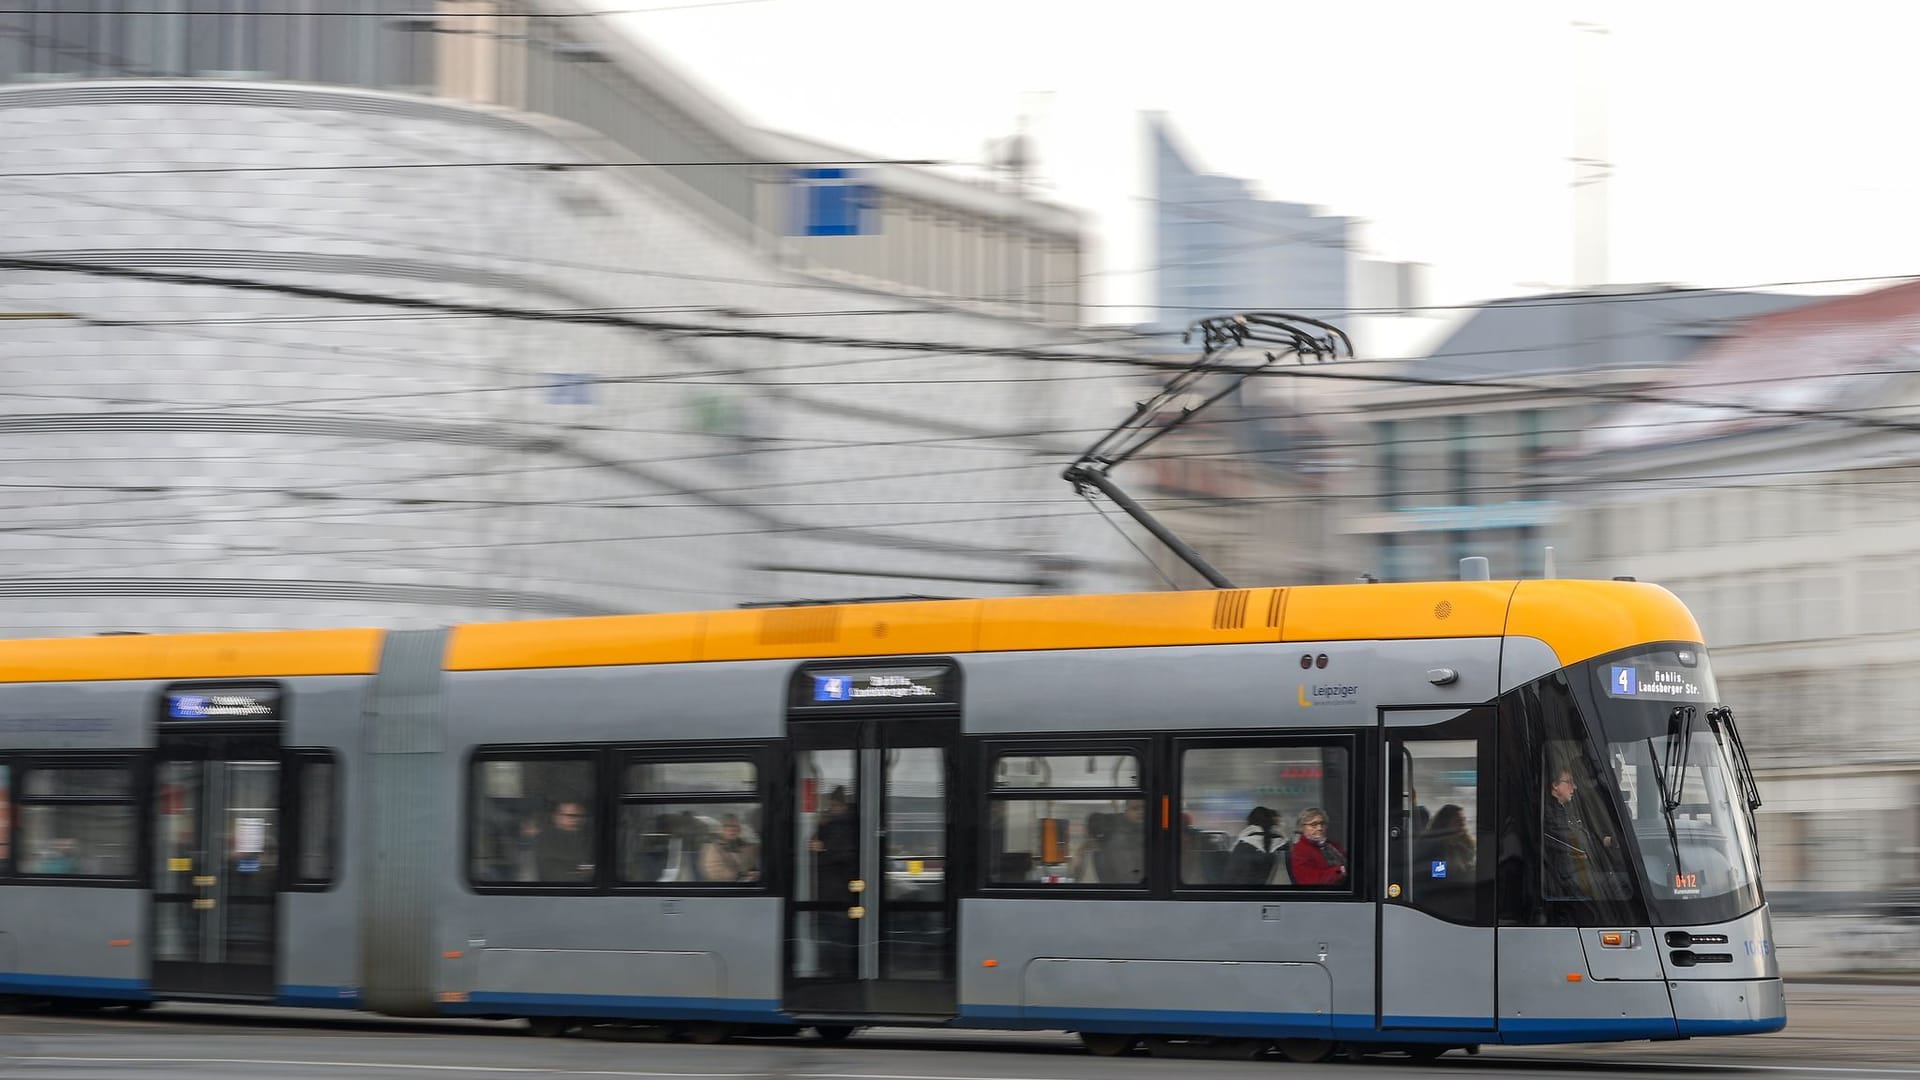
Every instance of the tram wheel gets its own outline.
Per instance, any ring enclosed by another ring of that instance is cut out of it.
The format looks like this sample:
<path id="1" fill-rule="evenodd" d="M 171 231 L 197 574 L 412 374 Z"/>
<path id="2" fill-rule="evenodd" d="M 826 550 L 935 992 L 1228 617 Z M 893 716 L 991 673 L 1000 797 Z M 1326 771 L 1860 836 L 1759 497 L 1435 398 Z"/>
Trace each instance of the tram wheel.
<path id="1" fill-rule="evenodd" d="M 688 1024 L 685 1030 L 686 1037 L 693 1043 L 703 1045 L 715 1045 L 727 1042 L 732 1037 L 733 1029 L 729 1025 L 710 1022 Z"/>
<path id="2" fill-rule="evenodd" d="M 821 1041 L 829 1043 L 838 1043 L 847 1040 L 857 1029 L 851 1025 L 813 1025 L 813 1032 Z"/>
<path id="3" fill-rule="evenodd" d="M 529 1033 L 537 1037 L 548 1038 L 556 1038 L 565 1035 L 571 1026 L 570 1020 L 558 1017 L 529 1017 L 527 1020 Z"/>
<path id="4" fill-rule="evenodd" d="M 1307 1039 L 1282 1039 L 1275 1044 L 1281 1055 L 1289 1061 L 1297 1063 L 1317 1063 L 1325 1061 L 1332 1056 L 1336 1045 L 1330 1041 Z"/>
<path id="5" fill-rule="evenodd" d="M 1447 1046 L 1435 1044 L 1420 1044 L 1406 1048 L 1405 1052 L 1411 1060 L 1422 1063 L 1436 1061 L 1453 1048 Z"/>
<path id="6" fill-rule="evenodd" d="M 1135 1036 L 1102 1033 L 1080 1032 L 1079 1037 L 1088 1052 L 1097 1056 L 1118 1056 L 1128 1052 L 1139 1042 Z"/>

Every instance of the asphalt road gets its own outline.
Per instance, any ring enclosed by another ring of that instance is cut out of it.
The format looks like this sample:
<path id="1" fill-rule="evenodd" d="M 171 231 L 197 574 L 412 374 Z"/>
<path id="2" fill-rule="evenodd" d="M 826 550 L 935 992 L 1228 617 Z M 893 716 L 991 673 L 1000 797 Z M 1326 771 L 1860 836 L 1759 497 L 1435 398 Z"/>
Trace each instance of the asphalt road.
<path id="1" fill-rule="evenodd" d="M 995 1033 L 872 1029 L 836 1046 L 806 1038 L 747 1040 L 711 1046 L 658 1041 L 616 1033 L 549 1039 L 530 1037 L 518 1023 L 395 1020 L 320 1012 L 173 1005 L 136 1016 L 0 1015 L 0 1077 L 147 1080 L 258 1078 L 262 1080 L 425 1080 L 432 1077 L 585 1078 L 644 1080 L 1117 1080 L 1174 1077 L 1226 1080 L 1284 1075 L 1305 1080 L 1372 1074 L 1483 1075 L 1512 1080 L 1542 1076 L 1584 1080 L 1699 1075 L 1835 1080 L 1920 1080 L 1920 987 L 1794 985 L 1789 988 L 1790 1028 L 1770 1036 L 1562 1048 L 1488 1048 L 1476 1058 L 1453 1054 L 1429 1066 L 1381 1056 L 1359 1064 L 1176 1059 L 1141 1056 L 1102 1058 L 1084 1054 L 1075 1038 L 1057 1033 Z"/>

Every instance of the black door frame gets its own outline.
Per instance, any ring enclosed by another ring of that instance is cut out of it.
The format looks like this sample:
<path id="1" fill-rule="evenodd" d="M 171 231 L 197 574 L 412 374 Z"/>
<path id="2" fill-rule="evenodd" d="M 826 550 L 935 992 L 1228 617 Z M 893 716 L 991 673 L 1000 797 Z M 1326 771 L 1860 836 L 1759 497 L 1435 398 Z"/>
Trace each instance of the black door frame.
<path id="1" fill-rule="evenodd" d="M 790 703 L 787 750 L 782 769 L 786 799 L 778 814 L 794 861 L 782 874 L 787 883 L 782 983 L 784 1010 L 795 1016 L 888 1016 L 948 1018 L 957 1012 L 958 894 L 969 873 L 971 851 L 963 824 L 971 821 L 972 791 L 966 781 L 958 694 L 958 668 L 950 660 L 887 660 L 806 665 L 798 671 Z M 942 752 L 945 822 L 941 896 L 936 900 L 887 900 L 887 756 L 891 750 L 934 749 Z M 799 860 L 810 857 L 807 837 L 799 835 L 800 803 L 805 791 L 798 769 L 802 753 L 840 749 L 853 753 L 860 825 L 861 890 L 819 899 L 802 898 Z M 803 915 L 832 912 L 848 918 L 855 947 L 853 977 L 802 978 L 796 975 L 794 948 Z M 939 690 L 930 702 L 906 704 L 896 700 L 819 702 L 808 689 L 818 671 L 855 671 L 867 674 L 911 671 Z M 945 934 L 936 934 L 940 978 L 888 978 L 891 960 L 904 939 L 887 932 L 895 915 L 935 914 Z"/>
<path id="2" fill-rule="evenodd" d="M 1469 705 L 1386 707 L 1378 711 L 1380 755 L 1373 782 L 1379 784 L 1377 805 L 1382 817 L 1381 853 L 1382 887 L 1375 892 L 1375 1024 L 1384 1030 L 1398 1027 L 1386 1006 L 1387 986 L 1406 984 L 1408 972 L 1390 970 L 1395 955 L 1387 938 L 1386 912 L 1389 907 L 1418 911 L 1437 921 L 1432 930 L 1445 934 L 1454 927 L 1483 932 L 1492 998 L 1490 1015 L 1444 1026 L 1487 1032 L 1498 1025 L 1499 1005 L 1494 873 L 1497 856 L 1498 742 L 1497 710 L 1491 702 Z M 1426 806 L 1432 792 L 1420 796 L 1407 773 L 1413 759 L 1407 747 L 1427 742 L 1475 742 L 1475 863 L 1470 894 L 1473 911 L 1441 913 L 1423 905 L 1424 887 L 1417 885 L 1419 866 L 1413 855 L 1420 841 L 1414 826 L 1418 809 L 1438 810 L 1440 805 Z M 1450 711 L 1459 715 L 1429 723 L 1395 724 L 1395 715 Z M 1458 979 L 1471 979 L 1472 971 L 1453 970 Z"/>
<path id="3" fill-rule="evenodd" d="M 242 908 L 267 908 L 268 964 L 151 958 L 151 986 L 161 996 L 273 1000 L 278 996 L 279 940 L 279 895 L 286 870 L 288 799 L 291 761 L 280 740 L 280 725 L 270 724 L 162 725 L 157 738 L 150 801 L 164 797 L 160 771 L 170 762 L 194 762 L 206 766 L 236 762 L 271 762 L 275 767 L 275 812 L 269 835 L 277 860 L 273 868 L 262 867 L 264 890 L 245 896 L 231 895 L 225 848 L 207 852 L 209 838 L 216 834 L 214 816 L 227 813 L 230 797 L 222 795 L 217 806 L 207 799 L 204 784 L 195 822 L 197 846 L 214 865 L 196 864 L 184 873 L 185 885 L 174 883 L 176 873 L 156 864 L 150 897 L 149 942 L 155 942 L 163 907 L 187 906 L 204 935 L 209 924 L 218 924 L 224 936 L 231 911 Z M 147 839 L 157 864 L 167 849 L 158 831 L 166 817 L 150 802 L 151 834 Z"/>

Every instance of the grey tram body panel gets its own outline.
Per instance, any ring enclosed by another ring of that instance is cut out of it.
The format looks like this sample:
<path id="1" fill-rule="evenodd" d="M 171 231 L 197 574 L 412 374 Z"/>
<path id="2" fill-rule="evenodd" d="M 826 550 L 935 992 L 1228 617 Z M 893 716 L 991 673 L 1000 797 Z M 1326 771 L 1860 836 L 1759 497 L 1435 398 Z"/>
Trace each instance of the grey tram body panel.
<path id="1" fill-rule="evenodd" d="M 134 945 L 144 939 L 149 905 L 145 893 L 138 889 L 100 887 L 81 881 L 50 881 L 0 890 L 0 993 L 68 995 L 114 999 L 143 997 L 148 968 L 146 954 Z M 0 747 L 49 755 L 142 752 L 152 748 L 152 711 L 162 684 L 146 681 L 96 684 L 31 683 L 6 685 L 0 711 Z M 25 848 L 24 823 L 16 817 L 11 823 L 10 844 L 17 849 Z"/>
<path id="2" fill-rule="evenodd" d="M 338 771 L 337 844 L 328 888 L 281 895 L 276 973 L 282 1000 L 417 1015 L 577 1016 L 778 1025 L 821 1021 L 788 1007 L 789 901 L 773 891 L 498 891 L 471 882 L 466 841 L 473 754 L 517 747 L 699 745 L 783 748 L 793 729 L 787 692 L 806 661 L 780 660 L 486 671 L 444 671 L 445 631 L 387 634 L 377 676 L 277 679 L 287 706 L 282 745 L 331 751 Z M 919 1018 L 954 1025 L 1410 1043 L 1543 1042 L 1748 1030 L 1783 1012 L 1765 909 L 1723 929 L 1736 942 L 1767 942 L 1718 972 L 1672 972 L 1657 928 L 1638 927 L 1639 949 L 1600 949 L 1591 929 L 1454 925 L 1370 891 L 1371 884 L 1337 895 L 1211 896 L 1184 891 L 1160 900 L 964 890 L 952 907 L 952 1013 Z M 959 675 L 957 769 L 974 770 L 981 743 L 1074 736 L 1118 740 L 1191 731 L 1224 738 L 1328 734 L 1352 740 L 1359 790 L 1376 791 L 1379 740 L 1445 724 L 1560 666 L 1551 649 L 1533 638 L 1487 637 L 976 653 L 947 657 Z M 0 970 L 15 992 L 65 993 L 62 982 L 146 997 L 146 890 L 47 885 L 0 889 Z M 0 712 L 0 749 L 151 751 L 161 681 L 9 685 Z M 864 657 L 841 665 L 872 667 L 927 657 Z M 979 818 L 982 804 L 951 800 L 948 813 Z M 768 820 L 789 828 L 791 807 L 766 804 Z M 794 798 L 786 776 L 762 789 Z"/>
<path id="3" fill-rule="evenodd" d="M 461 1012 L 492 1010 L 539 1015 L 606 1015 L 670 1020 L 713 1018 L 778 1024 L 782 899 L 756 891 L 732 896 L 644 894 L 561 897 L 476 891 L 468 882 L 465 850 L 443 850 L 439 952 L 463 954 L 443 964 L 443 991 L 463 996 Z M 455 800 L 449 821 L 458 822 L 471 754 L 482 747 L 579 742 L 623 745 L 764 742 L 784 734 L 782 703 L 794 661 L 756 661 L 446 674 L 447 708 L 458 720 L 441 768 Z"/>
<path id="4" fill-rule="evenodd" d="M 322 891 L 290 891 L 280 895 L 278 980 L 281 997 L 289 1003 L 345 1008 L 360 1004 L 362 958 L 357 947 L 365 920 L 361 897 L 370 881 L 357 856 L 364 847 L 358 838 L 372 825 L 371 802 L 359 794 L 367 773 L 363 721 L 377 678 L 369 676 L 326 676 L 281 680 L 292 703 L 282 728 L 282 744 L 291 748 L 325 750 L 333 755 L 335 774 L 331 884 Z"/>

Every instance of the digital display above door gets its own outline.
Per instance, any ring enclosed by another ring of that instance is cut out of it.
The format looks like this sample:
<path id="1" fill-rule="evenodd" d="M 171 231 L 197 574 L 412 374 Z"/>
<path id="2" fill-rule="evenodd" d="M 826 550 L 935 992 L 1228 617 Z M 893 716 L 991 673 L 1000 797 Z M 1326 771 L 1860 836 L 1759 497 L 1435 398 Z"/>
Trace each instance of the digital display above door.
<path id="1" fill-rule="evenodd" d="M 796 688 L 794 705 L 806 707 L 820 707 L 949 703 L 954 700 L 953 669 L 947 666 L 863 669 L 855 668 L 812 669 L 803 674 Z"/>
<path id="2" fill-rule="evenodd" d="M 281 693 L 272 687 L 249 687 L 245 688 L 222 688 L 167 692 L 166 697 L 166 718 L 179 721 L 222 720 L 272 721 L 279 719 Z"/>

